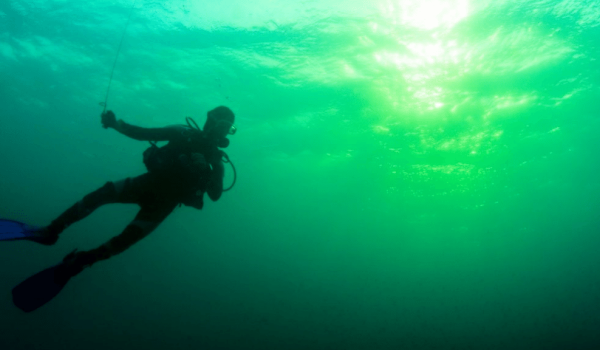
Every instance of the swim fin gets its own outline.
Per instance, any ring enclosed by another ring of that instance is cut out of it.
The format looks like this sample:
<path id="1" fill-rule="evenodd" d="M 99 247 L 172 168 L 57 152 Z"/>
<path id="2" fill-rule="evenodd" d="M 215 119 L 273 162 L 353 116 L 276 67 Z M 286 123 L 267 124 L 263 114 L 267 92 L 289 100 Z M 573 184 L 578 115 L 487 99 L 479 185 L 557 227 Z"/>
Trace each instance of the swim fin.
<path id="1" fill-rule="evenodd" d="M 59 264 L 44 270 L 30 277 L 12 289 L 13 302 L 16 306 L 25 312 L 31 312 L 36 310 L 50 301 L 60 293 L 64 287 L 74 275 L 70 273 L 68 265 L 70 262 L 70 258 L 74 256 L 75 250 Z"/>
<path id="2" fill-rule="evenodd" d="M 58 240 L 58 235 L 50 235 L 48 231 L 43 227 L 38 227 L 25 224 L 17 221 L 11 220 L 0 219 L 0 241 L 28 240 L 45 245 L 52 245 Z"/>

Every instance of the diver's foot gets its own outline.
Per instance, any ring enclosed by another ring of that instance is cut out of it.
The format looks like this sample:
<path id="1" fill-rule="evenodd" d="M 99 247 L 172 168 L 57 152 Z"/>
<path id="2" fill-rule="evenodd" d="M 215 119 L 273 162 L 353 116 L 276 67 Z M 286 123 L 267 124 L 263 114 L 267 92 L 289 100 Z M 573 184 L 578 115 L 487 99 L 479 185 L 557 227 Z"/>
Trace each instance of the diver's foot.
<path id="1" fill-rule="evenodd" d="M 28 230 L 32 235 L 29 240 L 40 244 L 49 246 L 53 245 L 57 242 L 58 238 L 58 234 L 53 232 L 47 227 L 35 227 L 31 226 Z"/>

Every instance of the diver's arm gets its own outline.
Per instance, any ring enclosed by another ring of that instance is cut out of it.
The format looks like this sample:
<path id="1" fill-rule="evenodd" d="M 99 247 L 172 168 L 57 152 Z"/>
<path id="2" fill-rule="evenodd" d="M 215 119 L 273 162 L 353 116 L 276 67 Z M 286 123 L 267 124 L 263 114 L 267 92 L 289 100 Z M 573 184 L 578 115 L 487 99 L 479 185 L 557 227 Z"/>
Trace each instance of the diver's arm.
<path id="1" fill-rule="evenodd" d="M 180 127 L 176 126 L 172 126 L 160 128 L 146 128 L 132 125 L 127 123 L 120 119 L 119 119 L 115 125 L 114 129 L 124 135 L 139 141 L 170 141 L 180 136 L 182 131 Z"/>
<path id="2" fill-rule="evenodd" d="M 115 114 L 111 111 L 107 111 L 101 115 L 101 119 L 102 123 L 105 128 L 112 128 L 124 135 L 137 140 L 144 141 L 170 141 L 181 136 L 184 127 L 180 126 L 172 126 L 160 128 L 145 128 L 132 125 L 127 123 L 121 119 L 117 120 Z"/>
<path id="3" fill-rule="evenodd" d="M 211 173 L 211 177 L 208 183 L 207 188 L 207 193 L 209 197 L 212 201 L 217 201 L 221 197 L 223 190 L 224 166 L 222 162 L 221 163 L 220 159 L 216 162 L 211 162 L 212 169 Z"/>

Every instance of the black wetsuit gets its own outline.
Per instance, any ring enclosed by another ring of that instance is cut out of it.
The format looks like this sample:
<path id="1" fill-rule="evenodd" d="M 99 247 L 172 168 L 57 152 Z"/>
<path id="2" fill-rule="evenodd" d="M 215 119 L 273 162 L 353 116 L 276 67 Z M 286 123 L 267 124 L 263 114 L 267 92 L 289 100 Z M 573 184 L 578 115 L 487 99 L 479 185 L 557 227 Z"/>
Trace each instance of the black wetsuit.
<path id="1" fill-rule="evenodd" d="M 115 129 L 126 136 L 142 141 L 168 141 L 168 145 L 161 147 L 171 152 L 175 158 L 180 153 L 187 157 L 186 150 L 202 153 L 207 164 L 204 179 L 199 182 L 197 177 L 192 177 L 183 169 L 177 168 L 177 162 L 172 165 L 171 171 L 161 172 L 148 172 L 139 176 L 115 182 L 108 182 L 102 187 L 86 196 L 54 220 L 48 228 L 54 234 L 58 234 L 73 223 L 82 219 L 104 204 L 115 203 L 136 203 L 141 208 L 133 221 L 127 226 L 123 232 L 98 248 L 83 253 L 86 257 L 85 264 L 90 265 L 99 260 L 103 260 L 122 252 L 154 230 L 176 207 L 182 203 L 200 209 L 203 203 L 204 192 L 214 201 L 218 200 L 222 194 L 224 169 L 221 151 L 209 140 L 201 137 L 201 132 L 184 125 L 171 126 L 162 128 L 144 128 L 130 125 L 120 120 Z"/>

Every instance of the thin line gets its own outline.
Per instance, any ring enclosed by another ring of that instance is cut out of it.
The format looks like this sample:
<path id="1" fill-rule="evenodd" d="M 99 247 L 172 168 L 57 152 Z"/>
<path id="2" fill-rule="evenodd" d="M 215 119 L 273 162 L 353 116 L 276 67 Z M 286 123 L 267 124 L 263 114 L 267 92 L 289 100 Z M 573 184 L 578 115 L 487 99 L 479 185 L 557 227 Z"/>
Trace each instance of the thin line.
<path id="1" fill-rule="evenodd" d="M 136 0 L 134 0 L 132 5 L 128 19 L 125 27 L 118 47 L 116 56 L 112 67 L 106 94 L 104 103 L 103 104 L 104 108 L 103 110 L 103 114 L 106 110 L 107 106 L 107 102 L 112 81 L 114 72 L 116 65 L 121 49 L 122 44 L 133 13 L 135 5 Z"/>

